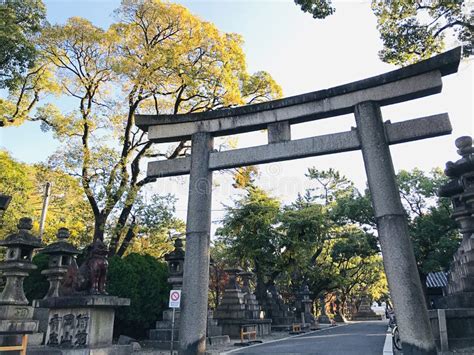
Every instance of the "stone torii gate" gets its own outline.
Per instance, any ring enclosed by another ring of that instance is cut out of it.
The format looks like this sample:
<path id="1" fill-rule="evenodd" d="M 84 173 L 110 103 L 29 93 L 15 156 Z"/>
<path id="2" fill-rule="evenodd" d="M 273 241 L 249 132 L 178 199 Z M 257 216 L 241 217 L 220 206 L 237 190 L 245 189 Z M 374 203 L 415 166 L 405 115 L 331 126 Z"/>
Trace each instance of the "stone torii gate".
<path id="1" fill-rule="evenodd" d="M 398 321 L 405 354 L 436 354 L 436 349 L 409 236 L 406 217 L 399 196 L 389 145 L 424 139 L 451 133 L 451 125 L 447 113 L 413 119 L 397 123 L 383 122 L 380 107 L 415 99 L 441 92 L 443 76 L 457 72 L 461 50 L 457 48 L 422 62 L 377 76 L 328 89 L 259 104 L 201 113 L 177 115 L 141 115 L 136 117 L 136 125 L 148 133 L 150 141 L 158 143 L 192 140 L 191 157 L 149 162 L 147 174 L 149 179 L 190 174 L 182 307 L 180 327 L 180 354 L 204 354 L 205 348 L 209 269 L 209 254 L 211 214 L 212 171 L 217 170 L 357 150 L 362 152 L 375 214 L 386 274 Z M 354 112 L 357 127 L 350 131 L 295 140 L 291 140 L 291 124 L 332 117 Z M 213 137 L 264 129 L 268 129 L 268 144 L 254 147 L 219 152 L 213 151 Z"/>

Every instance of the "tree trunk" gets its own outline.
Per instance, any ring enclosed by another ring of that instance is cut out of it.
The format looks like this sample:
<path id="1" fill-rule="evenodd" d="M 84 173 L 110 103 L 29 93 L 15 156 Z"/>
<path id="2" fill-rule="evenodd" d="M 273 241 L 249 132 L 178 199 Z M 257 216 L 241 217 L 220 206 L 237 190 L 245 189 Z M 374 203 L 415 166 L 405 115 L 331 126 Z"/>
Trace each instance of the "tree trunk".
<path id="1" fill-rule="evenodd" d="M 135 236 L 135 233 L 136 225 L 134 221 L 130 226 L 124 239 L 119 249 L 116 254 L 117 256 L 122 257 L 126 251 L 129 245 Z"/>
<path id="2" fill-rule="evenodd" d="M 94 232 L 93 241 L 99 240 L 104 241 L 104 235 L 107 216 L 101 213 L 99 214 L 95 214 L 94 212 L 94 220 L 95 218 L 94 225 Z"/>
<path id="3" fill-rule="evenodd" d="M 117 252 L 119 242 L 120 238 L 123 234 L 128 219 L 131 213 L 132 207 L 133 207 L 133 203 L 124 206 L 118 219 L 116 227 L 111 239 L 109 247 L 109 257 L 114 256 Z"/>

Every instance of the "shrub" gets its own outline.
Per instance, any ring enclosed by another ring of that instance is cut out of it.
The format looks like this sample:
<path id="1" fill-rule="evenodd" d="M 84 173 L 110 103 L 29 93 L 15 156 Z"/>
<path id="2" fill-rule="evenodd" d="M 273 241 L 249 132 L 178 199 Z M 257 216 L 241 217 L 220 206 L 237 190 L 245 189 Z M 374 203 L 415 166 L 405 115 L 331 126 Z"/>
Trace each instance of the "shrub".
<path id="1" fill-rule="evenodd" d="M 114 327 L 114 336 L 125 334 L 137 338 L 145 338 L 147 330 L 153 328 L 154 322 L 158 320 L 166 306 L 167 301 L 170 288 L 167 282 L 167 268 L 166 263 L 160 261 L 149 255 L 130 254 L 123 258 L 115 257 L 109 259 L 108 286 L 108 292 L 112 295 L 131 299 L 131 306 L 118 308 L 116 312 L 116 317 Z"/>
<path id="2" fill-rule="evenodd" d="M 30 302 L 36 299 L 42 299 L 46 294 L 49 288 L 49 283 L 44 275 L 41 275 L 41 271 L 45 270 L 48 266 L 49 256 L 44 254 L 36 254 L 32 260 L 37 267 L 38 268 L 30 272 L 29 276 L 25 278 L 24 283 L 24 287 L 25 295 Z"/>

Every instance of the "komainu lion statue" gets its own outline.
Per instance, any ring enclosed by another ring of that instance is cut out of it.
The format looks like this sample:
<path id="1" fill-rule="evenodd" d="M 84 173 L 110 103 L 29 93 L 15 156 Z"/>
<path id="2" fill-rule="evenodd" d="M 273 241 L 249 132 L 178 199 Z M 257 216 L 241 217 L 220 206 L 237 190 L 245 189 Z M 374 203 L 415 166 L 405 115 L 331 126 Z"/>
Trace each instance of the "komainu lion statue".
<path id="1" fill-rule="evenodd" d="M 75 260 L 71 263 L 63 280 L 62 280 L 59 292 L 61 296 L 86 295 L 108 295 L 105 289 L 108 265 L 107 256 L 108 250 L 104 243 L 100 240 L 96 240 L 90 245 L 85 248 L 84 253 L 85 259 L 79 268 Z"/>

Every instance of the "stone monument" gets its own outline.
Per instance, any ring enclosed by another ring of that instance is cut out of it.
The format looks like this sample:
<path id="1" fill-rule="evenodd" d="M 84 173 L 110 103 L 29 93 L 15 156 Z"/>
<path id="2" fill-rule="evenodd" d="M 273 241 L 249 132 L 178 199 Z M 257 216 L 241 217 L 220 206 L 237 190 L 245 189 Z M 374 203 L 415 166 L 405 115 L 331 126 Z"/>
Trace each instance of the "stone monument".
<path id="1" fill-rule="evenodd" d="M 49 279 L 50 287 L 44 300 L 34 300 L 34 307 L 48 308 L 48 326 L 44 345 L 32 348 L 30 354 L 62 354 L 66 355 L 87 354 L 130 354 L 132 350 L 132 345 L 112 345 L 113 327 L 116 307 L 130 305 L 130 300 L 108 295 L 106 291 L 107 259 L 108 250 L 102 241 L 97 240 L 85 248 L 84 260 L 79 268 L 75 256 L 79 252 L 66 240 L 70 233 L 65 229 L 60 229 L 58 236 L 58 241 L 45 248 L 44 252 L 50 256 L 49 268 L 43 272 Z"/>
<path id="2" fill-rule="evenodd" d="M 445 296 L 439 304 L 443 309 L 431 310 L 430 315 L 433 331 L 439 347 L 443 351 L 466 348 L 474 346 L 474 150 L 472 138 L 466 136 L 456 139 L 455 144 L 461 158 L 455 162 L 448 162 L 444 173 L 451 179 L 439 189 L 439 196 L 451 198 L 453 209 L 452 217 L 459 226 L 459 230 L 463 236 L 461 244 L 455 254 L 448 275 L 448 282 L 445 291 Z"/>
<path id="3" fill-rule="evenodd" d="M 300 313 L 301 317 L 301 323 L 303 324 L 303 328 L 308 328 L 315 329 L 318 327 L 318 323 L 312 312 L 313 301 L 311 298 L 311 293 L 307 284 L 305 284 L 300 290 L 297 294 L 298 305 L 297 309 Z"/>
<path id="4" fill-rule="evenodd" d="M 272 331 L 284 331 L 291 330 L 292 325 L 295 321 L 295 317 L 294 312 L 291 311 L 289 307 L 284 301 L 282 297 L 273 283 L 267 288 L 266 296 L 262 302 L 261 300 L 261 305 L 265 315 L 265 318 L 272 319 Z"/>
<path id="5" fill-rule="evenodd" d="M 243 272 L 244 278 L 248 280 L 245 286 L 245 292 L 240 286 L 237 279 L 242 273 L 240 268 L 225 269 L 225 272 L 229 275 L 229 279 L 225 287 L 224 294 L 221 302 L 214 312 L 214 316 L 218 323 L 223 328 L 223 333 L 236 338 L 240 337 L 240 327 L 243 325 L 252 324 L 257 326 L 257 335 L 262 336 L 271 334 L 271 327 L 272 321 L 268 319 L 260 319 L 259 314 L 259 307 L 255 297 L 250 291 L 248 282 L 249 278 L 249 274 Z"/>
<path id="6" fill-rule="evenodd" d="M 319 297 L 319 301 L 321 313 L 318 318 L 318 322 L 322 324 L 329 324 L 331 323 L 330 319 L 327 314 L 326 309 L 326 305 L 325 296 L 323 295 Z"/>
<path id="7" fill-rule="evenodd" d="M 365 293 L 361 296 L 361 301 L 357 312 L 352 318 L 352 320 L 359 321 L 377 320 L 381 320 L 382 318 L 381 316 L 376 314 L 371 308 L 371 302 L 369 296 Z"/>
<path id="8" fill-rule="evenodd" d="M 260 314 L 261 308 L 256 298 L 256 296 L 251 290 L 250 285 L 250 281 L 253 275 L 253 272 L 240 272 L 239 275 L 242 280 L 242 292 L 244 293 L 244 297 L 246 313 L 246 319 L 260 319 Z"/>
<path id="9" fill-rule="evenodd" d="M 0 341 L 2 345 L 15 345 L 11 342 L 18 342 L 17 335 L 30 334 L 36 332 L 38 328 L 38 321 L 32 319 L 33 315 L 33 310 L 24 294 L 23 282 L 30 272 L 37 268 L 32 262 L 33 250 L 42 247 L 40 239 L 31 234 L 32 222 L 31 218 L 21 218 L 18 225 L 18 232 L 7 236 L 4 240 L 0 240 L 0 246 L 6 247 L 5 260 L 0 263 L 0 269 L 3 275 L 6 279 L 6 283 L 0 298 Z"/>

